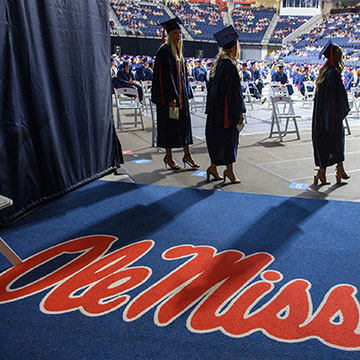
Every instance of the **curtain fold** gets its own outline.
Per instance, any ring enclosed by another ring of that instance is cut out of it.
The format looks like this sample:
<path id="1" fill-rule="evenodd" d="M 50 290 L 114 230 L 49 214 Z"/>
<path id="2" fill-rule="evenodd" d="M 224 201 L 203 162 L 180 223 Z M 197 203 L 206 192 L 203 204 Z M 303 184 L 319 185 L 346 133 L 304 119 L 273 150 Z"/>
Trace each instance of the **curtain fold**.
<path id="1" fill-rule="evenodd" d="M 13 199 L 14 205 L 0 212 L 0 226 L 6 225 L 15 218 L 45 200 L 58 196 L 111 171 L 123 162 L 120 144 L 115 133 L 112 109 L 110 63 L 110 43 L 108 5 L 107 0 L 0 0 L 0 178 L 0 194 Z"/>

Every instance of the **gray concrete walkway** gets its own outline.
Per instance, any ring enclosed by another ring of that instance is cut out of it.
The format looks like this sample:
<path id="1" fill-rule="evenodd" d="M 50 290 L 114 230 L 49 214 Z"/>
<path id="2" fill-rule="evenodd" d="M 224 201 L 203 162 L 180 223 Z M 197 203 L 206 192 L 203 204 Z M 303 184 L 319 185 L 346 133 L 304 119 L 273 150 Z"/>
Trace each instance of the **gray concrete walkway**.
<path id="1" fill-rule="evenodd" d="M 303 116 L 298 121 L 301 139 L 297 141 L 295 133 L 287 135 L 281 143 L 278 137 L 269 138 L 271 119 L 271 109 L 267 104 L 255 104 L 253 110 L 248 109 L 246 126 L 240 136 L 240 140 L 237 160 L 235 164 L 235 172 L 242 182 L 238 184 L 224 183 L 220 181 L 207 183 L 205 174 L 209 161 L 205 139 L 205 126 L 206 116 L 202 110 L 192 114 L 192 119 L 194 142 L 192 149 L 194 158 L 201 166 L 200 171 L 187 168 L 176 171 L 166 169 L 163 162 L 164 150 L 151 147 L 151 120 L 150 116 L 145 116 L 145 130 L 133 127 L 118 133 L 125 156 L 125 163 L 119 173 L 123 175 L 108 175 L 102 179 L 113 181 L 132 181 L 143 184 L 152 184 L 236 192 L 253 193 L 335 200 L 360 201 L 360 119 L 353 117 L 349 117 L 351 135 L 346 135 L 346 151 L 344 167 L 352 178 L 338 185 L 335 181 L 335 167 L 329 168 L 327 174 L 330 185 L 318 186 L 313 185 L 314 165 L 311 138 L 311 128 L 312 104 L 304 104 L 296 94 L 293 98 L 296 115 Z M 183 154 L 182 149 L 174 149 L 174 156 L 179 165 L 183 165 L 181 161 Z M 129 118 L 134 115 L 126 114 Z M 116 118 L 116 110 L 113 117 Z"/>

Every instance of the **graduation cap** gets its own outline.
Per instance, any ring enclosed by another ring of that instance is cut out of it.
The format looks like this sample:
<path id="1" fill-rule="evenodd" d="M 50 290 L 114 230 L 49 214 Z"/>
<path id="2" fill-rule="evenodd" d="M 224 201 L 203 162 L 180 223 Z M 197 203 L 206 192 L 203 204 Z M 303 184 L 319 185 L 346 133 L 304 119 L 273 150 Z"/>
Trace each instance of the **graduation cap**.
<path id="1" fill-rule="evenodd" d="M 180 29 L 180 24 L 182 24 L 181 20 L 177 17 L 176 17 L 174 18 L 173 18 L 161 23 L 161 25 L 163 28 L 162 39 L 161 44 L 164 44 L 165 42 L 165 29 L 168 34 L 173 30 Z"/>
<path id="2" fill-rule="evenodd" d="M 340 47 L 338 45 L 331 40 L 330 38 L 324 47 L 320 52 L 319 55 L 319 59 L 324 55 L 325 58 L 329 59 L 329 65 L 332 66 L 334 65 L 333 56 L 333 51 Z"/>
<path id="3" fill-rule="evenodd" d="M 177 17 L 176 17 L 174 18 L 173 18 L 161 23 L 162 27 L 165 29 L 167 33 L 171 32 L 173 30 L 177 29 L 181 29 L 180 26 L 180 24 L 182 24 L 181 20 Z"/>
<path id="4" fill-rule="evenodd" d="M 216 41 L 219 46 L 225 49 L 229 49 L 233 47 L 235 44 L 235 42 L 238 37 L 238 35 L 236 31 L 232 25 L 229 25 L 229 26 L 214 34 L 213 35 Z"/>

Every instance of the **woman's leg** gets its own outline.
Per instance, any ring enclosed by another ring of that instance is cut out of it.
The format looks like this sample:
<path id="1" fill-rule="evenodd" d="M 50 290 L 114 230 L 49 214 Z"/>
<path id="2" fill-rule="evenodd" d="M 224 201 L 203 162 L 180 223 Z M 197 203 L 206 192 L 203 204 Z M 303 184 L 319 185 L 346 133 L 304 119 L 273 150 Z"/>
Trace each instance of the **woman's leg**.
<path id="1" fill-rule="evenodd" d="M 341 179 L 345 179 L 345 180 L 350 178 L 350 177 L 345 171 L 343 166 L 343 162 L 338 162 L 336 166 L 336 182 L 339 183 L 341 182 Z"/>
<path id="2" fill-rule="evenodd" d="M 163 160 L 165 164 L 165 166 L 168 165 L 171 169 L 176 170 L 180 169 L 180 167 L 174 160 L 172 154 L 172 149 L 170 148 L 166 148 L 166 154 Z"/>
<path id="3" fill-rule="evenodd" d="M 210 175 L 214 177 L 215 180 L 223 180 L 223 177 L 220 176 L 218 172 L 217 165 L 211 162 L 210 166 L 207 169 L 207 182 L 211 181 L 210 180 Z"/>
<path id="4" fill-rule="evenodd" d="M 185 168 L 185 164 L 187 164 L 191 167 L 194 168 L 198 168 L 200 167 L 193 159 L 191 154 L 190 145 L 186 145 L 183 147 L 184 151 L 184 156 L 182 160 L 183 160 L 184 166 Z"/>
<path id="5" fill-rule="evenodd" d="M 234 173 L 233 168 L 233 163 L 226 165 L 226 170 L 224 170 L 224 175 L 223 173 L 224 179 L 225 182 L 226 178 L 227 177 L 228 177 L 232 183 L 239 183 L 241 182 L 236 176 Z"/>

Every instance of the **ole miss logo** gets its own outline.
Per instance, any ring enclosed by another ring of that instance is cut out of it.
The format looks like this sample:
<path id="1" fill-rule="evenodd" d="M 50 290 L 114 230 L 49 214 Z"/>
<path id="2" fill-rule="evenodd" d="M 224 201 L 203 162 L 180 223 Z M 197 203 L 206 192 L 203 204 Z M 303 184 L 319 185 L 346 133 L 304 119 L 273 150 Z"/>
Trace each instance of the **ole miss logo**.
<path id="1" fill-rule="evenodd" d="M 152 269 L 145 266 L 136 266 L 136 261 L 147 254 L 155 244 L 153 240 L 143 240 L 107 254 L 107 252 L 117 239 L 113 236 L 97 235 L 74 239 L 41 252 L 29 258 L 21 264 L 0 274 L 0 303 L 16 301 L 49 289 L 40 304 L 40 310 L 47 314 L 59 314 L 78 310 L 86 316 L 102 316 L 123 307 L 123 320 L 129 322 L 135 321 L 154 308 L 154 323 L 159 326 L 167 326 L 188 310 L 193 309 L 186 322 L 187 329 L 192 332 L 205 333 L 219 331 L 230 337 L 245 337 L 259 331 L 273 340 L 292 343 L 315 339 L 326 345 L 343 350 L 360 350 L 359 302 L 356 297 L 357 289 L 353 285 L 341 284 L 328 290 L 318 308 L 313 308 L 311 294 L 311 283 L 303 279 L 295 279 L 285 284 L 278 290 L 274 292 L 274 283 L 283 281 L 281 272 L 267 269 L 276 259 L 269 253 L 257 253 L 246 256 L 241 251 L 231 250 L 220 252 L 210 246 L 181 245 L 167 249 L 162 255 L 165 261 L 183 258 L 183 263 L 170 273 L 148 287 L 134 298 L 129 297 L 130 291 L 150 280 Z M 13 284 L 23 276 L 62 254 L 78 254 L 76 258 L 43 277 L 16 289 Z M 271 298 L 260 307 L 255 307 L 264 296 Z"/>

